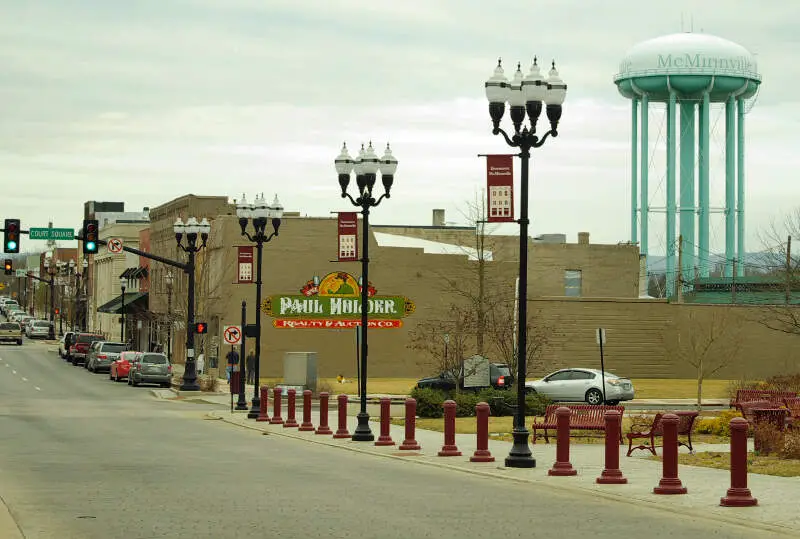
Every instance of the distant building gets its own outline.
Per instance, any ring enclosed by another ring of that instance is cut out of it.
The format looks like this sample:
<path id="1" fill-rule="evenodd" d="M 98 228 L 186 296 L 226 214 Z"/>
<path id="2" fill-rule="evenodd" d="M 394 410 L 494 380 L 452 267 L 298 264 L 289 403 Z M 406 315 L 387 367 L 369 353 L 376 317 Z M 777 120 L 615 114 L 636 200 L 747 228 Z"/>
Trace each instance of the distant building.
<path id="1" fill-rule="evenodd" d="M 721 277 L 699 278 L 693 281 L 693 289 L 684 295 L 684 303 L 709 304 L 780 305 L 790 304 L 795 305 L 800 304 L 800 283 L 793 281 L 787 289 L 787 282 L 779 277 L 763 276 Z"/>

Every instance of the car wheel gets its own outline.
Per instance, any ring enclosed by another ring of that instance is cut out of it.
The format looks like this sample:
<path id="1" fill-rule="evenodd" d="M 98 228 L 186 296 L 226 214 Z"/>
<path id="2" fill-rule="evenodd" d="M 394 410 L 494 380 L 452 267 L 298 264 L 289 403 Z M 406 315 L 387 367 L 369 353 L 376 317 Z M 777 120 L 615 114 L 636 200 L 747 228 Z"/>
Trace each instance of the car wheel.
<path id="1" fill-rule="evenodd" d="M 603 397 L 602 393 L 599 389 L 593 388 L 587 391 L 585 395 L 585 401 L 590 405 L 601 405 L 603 401 Z"/>
<path id="2" fill-rule="evenodd" d="M 20 340 L 17 340 L 17 345 L 20 346 L 24 343 L 23 342 L 22 339 L 18 339 Z"/>

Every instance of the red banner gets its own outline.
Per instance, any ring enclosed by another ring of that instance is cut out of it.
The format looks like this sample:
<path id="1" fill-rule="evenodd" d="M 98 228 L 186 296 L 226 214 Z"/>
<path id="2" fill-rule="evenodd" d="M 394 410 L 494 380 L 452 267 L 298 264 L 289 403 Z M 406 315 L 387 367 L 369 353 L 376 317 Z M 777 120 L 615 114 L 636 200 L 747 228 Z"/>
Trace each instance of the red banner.
<path id="1" fill-rule="evenodd" d="M 513 155 L 486 155 L 487 171 L 487 202 L 488 222 L 514 222 L 513 189 Z"/>
<path id="2" fill-rule="evenodd" d="M 241 284 L 254 283 L 254 265 L 253 246 L 237 246 L 238 251 L 237 260 L 238 260 L 237 283 Z"/>
<path id="3" fill-rule="evenodd" d="M 358 261 L 358 227 L 357 212 L 338 212 L 338 262 L 354 261 Z"/>

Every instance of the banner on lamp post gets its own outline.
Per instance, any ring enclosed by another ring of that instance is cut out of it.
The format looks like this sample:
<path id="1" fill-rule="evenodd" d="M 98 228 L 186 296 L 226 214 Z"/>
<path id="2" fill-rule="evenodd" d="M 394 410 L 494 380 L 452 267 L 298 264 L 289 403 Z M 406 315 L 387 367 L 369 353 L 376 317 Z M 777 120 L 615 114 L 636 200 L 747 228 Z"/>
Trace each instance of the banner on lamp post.
<path id="1" fill-rule="evenodd" d="M 338 261 L 343 262 L 358 261 L 358 247 L 357 243 L 358 235 L 357 212 L 338 212 Z"/>
<path id="2" fill-rule="evenodd" d="M 487 222 L 514 222 L 513 190 L 513 155 L 486 155 L 487 173 Z"/>
<path id="3" fill-rule="evenodd" d="M 237 284 L 248 284 L 254 282 L 253 276 L 254 274 L 253 267 L 254 258 L 253 254 L 254 250 L 254 246 L 238 246 L 237 249 L 237 265 L 238 269 L 237 274 Z"/>

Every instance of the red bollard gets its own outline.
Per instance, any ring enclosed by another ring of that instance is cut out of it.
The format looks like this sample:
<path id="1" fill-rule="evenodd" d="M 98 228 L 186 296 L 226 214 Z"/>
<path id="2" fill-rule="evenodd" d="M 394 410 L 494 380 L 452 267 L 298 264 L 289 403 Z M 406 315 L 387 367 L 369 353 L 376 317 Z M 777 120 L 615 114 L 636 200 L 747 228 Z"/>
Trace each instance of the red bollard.
<path id="1" fill-rule="evenodd" d="M 548 476 L 573 476 L 577 475 L 577 471 L 572 467 L 569 456 L 570 454 L 570 428 L 569 421 L 571 412 L 569 408 L 563 407 L 559 407 L 556 411 L 557 435 L 556 461 L 552 467 L 548 472 Z"/>
<path id="2" fill-rule="evenodd" d="M 269 422 L 272 424 L 283 424 L 283 420 L 281 416 L 281 407 L 282 389 L 277 387 L 273 389 L 273 415 Z"/>
<path id="3" fill-rule="evenodd" d="M 727 491 L 727 495 L 721 499 L 720 505 L 727 507 L 747 507 L 757 505 L 757 499 L 751 496 L 751 492 L 747 485 L 748 472 L 747 467 L 747 440 L 748 422 L 744 418 L 736 417 L 730 420 L 731 442 L 730 464 L 731 480 L 731 486 Z"/>
<path id="4" fill-rule="evenodd" d="M 619 436 L 621 420 L 621 413 L 615 410 L 609 410 L 604 413 L 605 429 L 605 467 L 600 476 L 596 479 L 596 483 L 601 484 L 627 484 L 627 479 L 623 475 L 619 467 L 619 455 L 620 449 L 619 440 Z"/>
<path id="5" fill-rule="evenodd" d="M 415 439 L 416 400 L 413 398 L 407 398 L 405 402 L 405 439 L 399 447 L 400 450 L 419 450 L 422 448 Z"/>
<path id="6" fill-rule="evenodd" d="M 473 454 L 470 458 L 470 462 L 494 462 L 495 458 L 491 454 L 488 448 L 488 424 L 490 413 L 489 403 L 481 402 L 476 405 L 477 437 L 477 447 Z"/>
<path id="7" fill-rule="evenodd" d="M 269 388 L 266 386 L 261 386 L 260 391 L 260 399 L 259 414 L 256 420 L 258 422 L 265 422 L 270 420 L 268 413 Z"/>
<path id="8" fill-rule="evenodd" d="M 678 476 L 678 439 L 677 432 L 679 420 L 677 415 L 669 413 L 662 416 L 661 420 L 663 432 L 662 467 L 662 476 L 658 486 L 653 489 L 654 494 L 686 494 L 688 490 L 683 486 L 681 481 Z"/>
<path id="9" fill-rule="evenodd" d="M 311 420 L 311 404 L 312 390 L 304 390 L 303 395 L 303 421 L 298 430 L 301 431 L 313 431 L 314 427 Z"/>
<path id="10" fill-rule="evenodd" d="M 336 439 L 350 438 L 351 436 L 347 428 L 347 412 L 348 396 L 344 394 L 340 394 L 337 398 L 338 404 L 338 427 L 336 432 L 332 437 Z"/>
<path id="11" fill-rule="evenodd" d="M 290 388 L 287 392 L 288 396 L 287 409 L 287 418 L 283 426 L 285 428 L 295 428 L 299 426 L 296 420 L 296 389 Z"/>
<path id="12" fill-rule="evenodd" d="M 456 402 L 452 400 L 448 400 L 443 403 L 444 413 L 444 444 L 438 455 L 443 457 L 452 456 L 461 456 L 462 453 L 459 451 L 455 443 L 455 434 Z"/>
<path id="13" fill-rule="evenodd" d="M 320 423 L 318 428 L 316 429 L 315 434 L 322 435 L 329 435 L 333 433 L 328 424 L 328 415 L 329 395 L 326 391 L 319 394 L 320 410 Z"/>
<path id="14" fill-rule="evenodd" d="M 392 439 L 390 433 L 390 417 L 391 409 L 390 411 L 391 401 L 389 397 L 381 397 L 380 402 L 380 435 L 375 444 L 377 446 L 392 446 L 396 444 Z"/>

